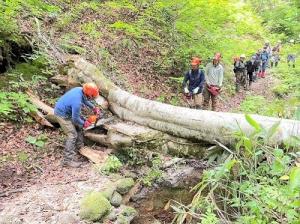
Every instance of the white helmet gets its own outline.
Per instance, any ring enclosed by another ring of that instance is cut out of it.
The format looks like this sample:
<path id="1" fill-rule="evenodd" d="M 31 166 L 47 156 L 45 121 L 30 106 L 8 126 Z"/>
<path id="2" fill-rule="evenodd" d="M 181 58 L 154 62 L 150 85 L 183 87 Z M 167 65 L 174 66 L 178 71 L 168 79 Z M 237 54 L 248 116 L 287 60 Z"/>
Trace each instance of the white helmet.
<path id="1" fill-rule="evenodd" d="M 240 57 L 241 58 L 246 58 L 245 54 L 241 54 Z"/>

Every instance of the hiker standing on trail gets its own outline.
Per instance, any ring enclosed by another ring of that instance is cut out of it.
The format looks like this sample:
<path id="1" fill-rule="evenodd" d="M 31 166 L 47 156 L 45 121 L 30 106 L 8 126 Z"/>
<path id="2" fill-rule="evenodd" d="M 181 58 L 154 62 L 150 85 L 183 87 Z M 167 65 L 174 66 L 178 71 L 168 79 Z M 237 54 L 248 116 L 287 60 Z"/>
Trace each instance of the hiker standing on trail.
<path id="1" fill-rule="evenodd" d="M 270 68 L 269 67 L 269 62 L 272 55 L 272 49 L 269 41 L 266 41 L 264 46 L 264 50 L 265 48 L 268 55 L 268 57 L 266 67 Z"/>
<path id="2" fill-rule="evenodd" d="M 297 55 L 293 53 L 289 53 L 287 56 L 287 63 L 290 68 L 290 64 L 292 64 L 292 67 L 295 68 L 296 56 Z M 294 39 L 292 39 L 289 41 L 292 46 L 295 42 Z"/>
<path id="3" fill-rule="evenodd" d="M 254 80 L 255 74 L 255 72 L 259 66 L 259 62 L 257 60 L 256 62 L 256 57 L 254 56 L 252 56 L 251 59 L 246 62 L 246 65 L 247 73 L 249 81 L 249 87 L 250 87 Z"/>
<path id="4" fill-rule="evenodd" d="M 264 47 L 264 48 L 261 54 L 261 59 L 262 63 L 261 65 L 261 69 L 258 76 L 262 78 L 265 78 L 267 65 L 269 59 L 269 55 L 267 51 L 267 47 Z"/>
<path id="5" fill-rule="evenodd" d="M 83 145 L 83 128 L 87 128 L 91 125 L 90 121 L 83 119 L 80 115 L 82 104 L 92 109 L 95 115 L 100 116 L 100 109 L 91 103 L 91 99 L 92 100 L 99 96 L 99 91 L 97 86 L 93 83 L 87 83 L 80 87 L 76 87 L 70 90 L 60 97 L 55 106 L 54 112 L 61 127 L 63 131 L 67 136 L 66 143 L 65 141 L 64 157 L 62 163 L 63 166 L 69 166 L 77 168 L 81 165 L 81 161 L 80 156 L 78 151 Z"/>
<path id="6" fill-rule="evenodd" d="M 255 56 L 255 60 L 258 66 L 255 71 L 255 75 L 253 79 L 253 81 L 256 81 L 257 79 L 258 76 L 259 78 L 259 74 L 261 70 L 262 63 L 261 59 L 261 55 L 262 51 L 259 49 L 254 56 Z"/>
<path id="7" fill-rule="evenodd" d="M 217 100 L 218 96 L 220 93 L 223 81 L 224 73 L 224 69 L 222 65 L 220 63 L 221 58 L 221 54 L 220 53 L 216 53 L 213 58 L 212 62 L 208 63 L 205 70 L 206 78 L 206 83 L 204 87 L 203 94 L 204 101 L 203 104 L 203 109 L 208 109 L 210 100 L 211 100 L 212 108 L 213 111 L 216 111 L 217 107 Z"/>
<path id="8" fill-rule="evenodd" d="M 287 55 L 287 61 L 289 68 L 290 66 L 291 63 L 292 65 L 292 67 L 295 68 L 296 56 L 296 54 L 293 54 L 291 53 Z"/>
<path id="9" fill-rule="evenodd" d="M 248 80 L 247 75 L 246 64 L 245 60 L 246 58 L 245 54 L 243 54 L 236 60 L 235 60 L 234 64 L 234 68 L 233 70 L 235 74 L 236 82 L 236 92 L 239 92 L 240 90 L 240 86 L 243 86 L 246 91 L 248 88 Z"/>
<path id="10" fill-rule="evenodd" d="M 279 66 L 278 65 L 278 61 L 279 63 L 280 59 L 278 52 L 274 51 L 273 52 L 270 60 L 271 64 L 271 68 Z"/>
<path id="11" fill-rule="evenodd" d="M 195 109 L 199 109 L 201 108 L 202 98 L 201 94 L 202 92 L 205 79 L 203 70 L 198 67 L 200 66 L 201 62 L 200 58 L 194 57 L 191 62 L 191 69 L 186 73 L 184 77 L 183 84 L 184 92 L 188 101 L 191 97 L 193 100 L 193 105 L 190 106 L 197 108 Z"/>

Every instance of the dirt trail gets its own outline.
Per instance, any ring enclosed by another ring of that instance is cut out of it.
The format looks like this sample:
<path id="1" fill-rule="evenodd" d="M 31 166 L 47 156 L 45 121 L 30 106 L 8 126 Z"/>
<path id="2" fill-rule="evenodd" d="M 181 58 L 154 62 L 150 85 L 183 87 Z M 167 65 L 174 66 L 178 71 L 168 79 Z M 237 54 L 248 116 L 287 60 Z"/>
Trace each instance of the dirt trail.
<path id="1" fill-rule="evenodd" d="M 231 112 L 239 108 L 240 105 L 246 97 L 250 95 L 255 96 L 259 95 L 263 96 L 268 99 L 272 99 L 274 97 L 271 91 L 271 90 L 274 85 L 276 81 L 276 80 L 271 74 L 266 76 L 266 78 L 261 78 L 256 80 L 251 86 L 249 91 L 241 90 L 241 92 L 237 94 L 236 94 L 230 98 L 225 100 L 221 99 L 219 101 L 218 111 L 229 112 Z M 222 93 L 221 96 L 222 98 Z"/>
<path id="2" fill-rule="evenodd" d="M 3 201 L 0 205 L 0 223 L 18 223 L 27 224 L 58 223 L 56 224 L 86 223 L 79 220 L 79 203 L 81 198 L 89 191 L 102 188 L 110 179 L 95 172 L 90 165 L 81 168 L 86 173 L 85 178 L 74 178 L 68 181 L 53 183 L 49 182 L 41 184 L 37 184 L 30 187 L 24 192 L 17 197 L 10 200 Z M 75 174 L 80 171 L 71 170 L 73 174 Z"/>

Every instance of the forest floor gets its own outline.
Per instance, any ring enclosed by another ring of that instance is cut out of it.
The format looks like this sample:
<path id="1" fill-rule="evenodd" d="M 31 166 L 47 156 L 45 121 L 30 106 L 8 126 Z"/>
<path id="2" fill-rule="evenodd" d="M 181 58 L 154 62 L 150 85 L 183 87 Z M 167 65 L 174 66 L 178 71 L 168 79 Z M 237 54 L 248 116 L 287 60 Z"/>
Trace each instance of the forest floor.
<path id="1" fill-rule="evenodd" d="M 110 181 L 110 178 L 96 171 L 91 163 L 87 162 L 80 169 L 64 167 L 60 165 L 62 159 L 63 145 L 63 137 L 61 132 L 57 129 L 43 129 L 39 125 L 23 126 L 17 127 L 13 124 L 9 124 L 1 123 L 0 128 L 1 137 L 0 144 L 0 148 L 5 149 L 0 161 L 0 213 L 1 221 L 9 222 L 13 219 L 12 223 L 65 223 L 71 223 L 70 220 L 78 220 L 73 223 L 80 223 L 78 216 L 73 216 L 79 212 L 79 201 L 87 191 L 94 189 L 98 189 L 106 183 Z M 277 80 L 270 75 L 263 79 L 258 79 L 251 87 L 250 91 L 242 91 L 232 97 L 225 100 L 219 100 L 218 111 L 230 112 L 238 108 L 247 95 L 262 95 L 268 98 L 273 98 L 271 88 Z M 43 150 L 27 142 L 26 139 L 29 135 L 37 136 L 42 134 L 46 135 L 48 139 L 46 144 Z M 99 150 L 105 150 L 104 148 L 93 146 Z"/>

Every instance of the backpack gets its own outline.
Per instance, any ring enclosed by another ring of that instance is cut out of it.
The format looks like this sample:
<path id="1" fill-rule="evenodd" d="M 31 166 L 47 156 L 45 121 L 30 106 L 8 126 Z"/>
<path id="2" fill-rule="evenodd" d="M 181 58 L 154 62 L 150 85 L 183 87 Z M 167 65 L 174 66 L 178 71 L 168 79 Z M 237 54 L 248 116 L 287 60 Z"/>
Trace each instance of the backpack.
<path id="1" fill-rule="evenodd" d="M 268 53 L 266 52 L 264 52 L 261 54 L 261 58 L 263 61 L 267 61 L 268 59 Z"/>
<path id="2" fill-rule="evenodd" d="M 198 71 L 197 76 L 196 77 L 200 79 L 201 73 L 205 74 L 204 73 L 204 71 L 203 70 L 199 68 Z M 191 79 L 192 75 L 192 70 L 189 70 L 189 79 Z"/>

